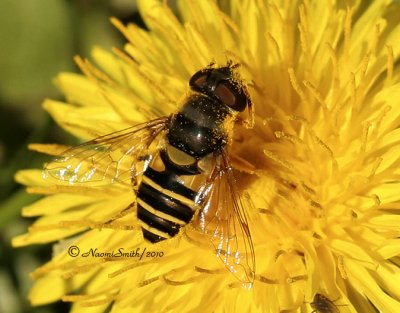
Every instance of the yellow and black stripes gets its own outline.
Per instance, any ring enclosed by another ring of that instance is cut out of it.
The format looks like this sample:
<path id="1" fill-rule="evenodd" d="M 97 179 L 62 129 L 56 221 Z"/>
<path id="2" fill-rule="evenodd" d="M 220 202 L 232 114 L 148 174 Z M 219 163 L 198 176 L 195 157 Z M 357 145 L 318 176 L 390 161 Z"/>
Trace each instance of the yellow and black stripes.
<path id="1" fill-rule="evenodd" d="M 144 174 L 143 179 L 137 194 L 137 216 L 143 231 L 144 238 L 149 241 L 154 243 L 175 236 L 179 231 L 180 227 L 184 226 L 192 219 L 194 212 L 194 201 L 196 193 L 179 182 L 179 176 L 168 170 L 161 172 L 156 171 L 149 166 Z"/>

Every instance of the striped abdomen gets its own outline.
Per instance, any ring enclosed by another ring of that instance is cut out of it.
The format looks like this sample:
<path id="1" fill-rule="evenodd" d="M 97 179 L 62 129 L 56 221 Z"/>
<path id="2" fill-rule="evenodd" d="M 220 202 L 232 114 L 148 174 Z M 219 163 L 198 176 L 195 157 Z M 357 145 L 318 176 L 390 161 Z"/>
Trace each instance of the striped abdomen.
<path id="1" fill-rule="evenodd" d="M 178 233 L 180 228 L 188 223 L 192 219 L 194 212 L 194 202 L 196 193 L 179 182 L 179 176 L 168 170 L 160 172 L 156 171 L 149 166 L 143 176 L 142 182 L 138 190 L 137 199 L 137 216 L 140 222 L 142 229 L 144 238 L 153 243 L 173 237 Z"/>

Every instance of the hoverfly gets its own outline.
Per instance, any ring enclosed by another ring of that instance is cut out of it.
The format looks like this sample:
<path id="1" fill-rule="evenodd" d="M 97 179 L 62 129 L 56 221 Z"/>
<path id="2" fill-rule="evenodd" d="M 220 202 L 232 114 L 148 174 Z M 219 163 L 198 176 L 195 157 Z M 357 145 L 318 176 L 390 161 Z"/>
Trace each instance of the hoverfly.
<path id="1" fill-rule="evenodd" d="M 137 218 L 145 240 L 155 243 L 168 239 L 177 235 L 180 229 L 189 223 L 199 232 L 209 237 L 217 254 L 229 270 L 242 282 L 252 285 L 255 268 L 254 250 L 245 212 L 251 205 L 249 198 L 238 194 L 232 167 L 227 152 L 227 146 L 231 138 L 231 131 L 237 119 L 237 115 L 247 109 L 251 112 L 251 102 L 248 92 L 234 72 L 236 66 L 228 62 L 227 66 L 219 67 L 209 66 L 196 72 L 189 80 L 190 92 L 179 111 L 167 117 L 163 117 L 97 138 L 67 150 L 60 157 L 45 165 L 44 175 L 72 184 L 97 183 L 103 184 L 121 182 L 133 185 L 136 195 Z"/>

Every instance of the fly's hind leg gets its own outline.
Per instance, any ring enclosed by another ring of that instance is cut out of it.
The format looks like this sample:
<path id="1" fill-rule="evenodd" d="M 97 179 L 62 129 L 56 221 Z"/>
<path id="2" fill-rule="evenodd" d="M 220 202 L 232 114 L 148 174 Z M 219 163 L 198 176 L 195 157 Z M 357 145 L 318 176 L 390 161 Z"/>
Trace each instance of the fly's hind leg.
<path id="1" fill-rule="evenodd" d="M 129 214 L 134 213 L 137 211 L 137 203 L 138 202 L 134 201 L 133 202 L 128 205 L 128 206 L 118 213 L 112 216 L 108 221 L 103 224 L 107 226 L 114 228 L 115 227 L 125 229 L 134 229 L 138 228 L 137 226 L 119 225 L 114 225 L 114 222 L 124 217 Z M 132 188 L 136 198 L 138 190 L 140 184 L 140 180 L 138 180 L 138 176 L 141 176 L 137 172 L 133 170 L 131 176 L 131 182 Z M 139 157 L 137 161 L 148 163 L 150 162 L 152 158 L 150 154 L 146 154 Z M 145 168 L 147 167 L 146 165 Z"/>
<path id="2" fill-rule="evenodd" d="M 110 227 L 111 228 L 115 228 L 127 230 L 132 230 L 137 228 L 138 227 L 121 224 L 122 225 L 116 225 L 115 222 L 116 221 L 124 217 L 129 214 L 136 212 L 136 201 L 134 201 L 121 211 L 111 217 L 109 220 L 104 223 L 104 227 L 106 228 Z"/>

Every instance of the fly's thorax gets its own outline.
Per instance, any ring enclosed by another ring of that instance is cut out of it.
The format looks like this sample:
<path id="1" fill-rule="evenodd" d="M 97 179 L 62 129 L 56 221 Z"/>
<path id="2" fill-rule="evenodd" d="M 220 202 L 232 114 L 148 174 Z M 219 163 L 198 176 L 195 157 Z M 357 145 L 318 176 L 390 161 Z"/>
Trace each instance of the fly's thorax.
<path id="1" fill-rule="evenodd" d="M 222 103 L 205 95 L 196 93 L 187 98 L 184 104 L 178 113 L 173 115 L 168 126 L 168 130 L 167 137 L 169 144 L 197 159 L 200 159 L 211 153 L 217 154 L 223 150 L 229 139 L 229 135 L 227 123 L 231 123 L 232 117 L 236 115 L 231 109 Z"/>
<path id="2" fill-rule="evenodd" d="M 166 144 L 165 151 L 167 154 L 170 161 L 178 166 L 190 166 L 196 163 L 198 161 L 194 157 L 188 154 L 183 151 L 178 149 L 170 144 Z"/>
<path id="3" fill-rule="evenodd" d="M 157 161 L 152 164 L 153 168 L 157 168 L 159 170 L 167 170 L 173 172 L 178 175 L 196 175 L 201 174 L 209 176 L 215 164 L 215 159 L 214 154 L 211 153 L 199 159 L 192 156 L 177 148 L 173 146 L 166 142 L 164 148 L 160 152 L 160 156 Z M 162 167 L 155 164 L 162 163 Z"/>
<path id="4" fill-rule="evenodd" d="M 177 148 L 173 146 L 166 142 L 164 149 L 160 151 L 160 157 L 164 165 L 166 170 L 170 171 L 178 175 L 196 175 L 201 173 L 201 172 L 197 165 L 198 160 L 192 156 Z"/>
<path id="5" fill-rule="evenodd" d="M 183 105 L 179 111 L 183 115 L 187 118 L 196 122 L 198 126 L 213 129 L 219 127 L 225 120 L 230 115 L 234 114 L 232 110 L 227 106 L 221 102 L 206 95 L 198 93 L 193 93 L 188 97 Z"/>

